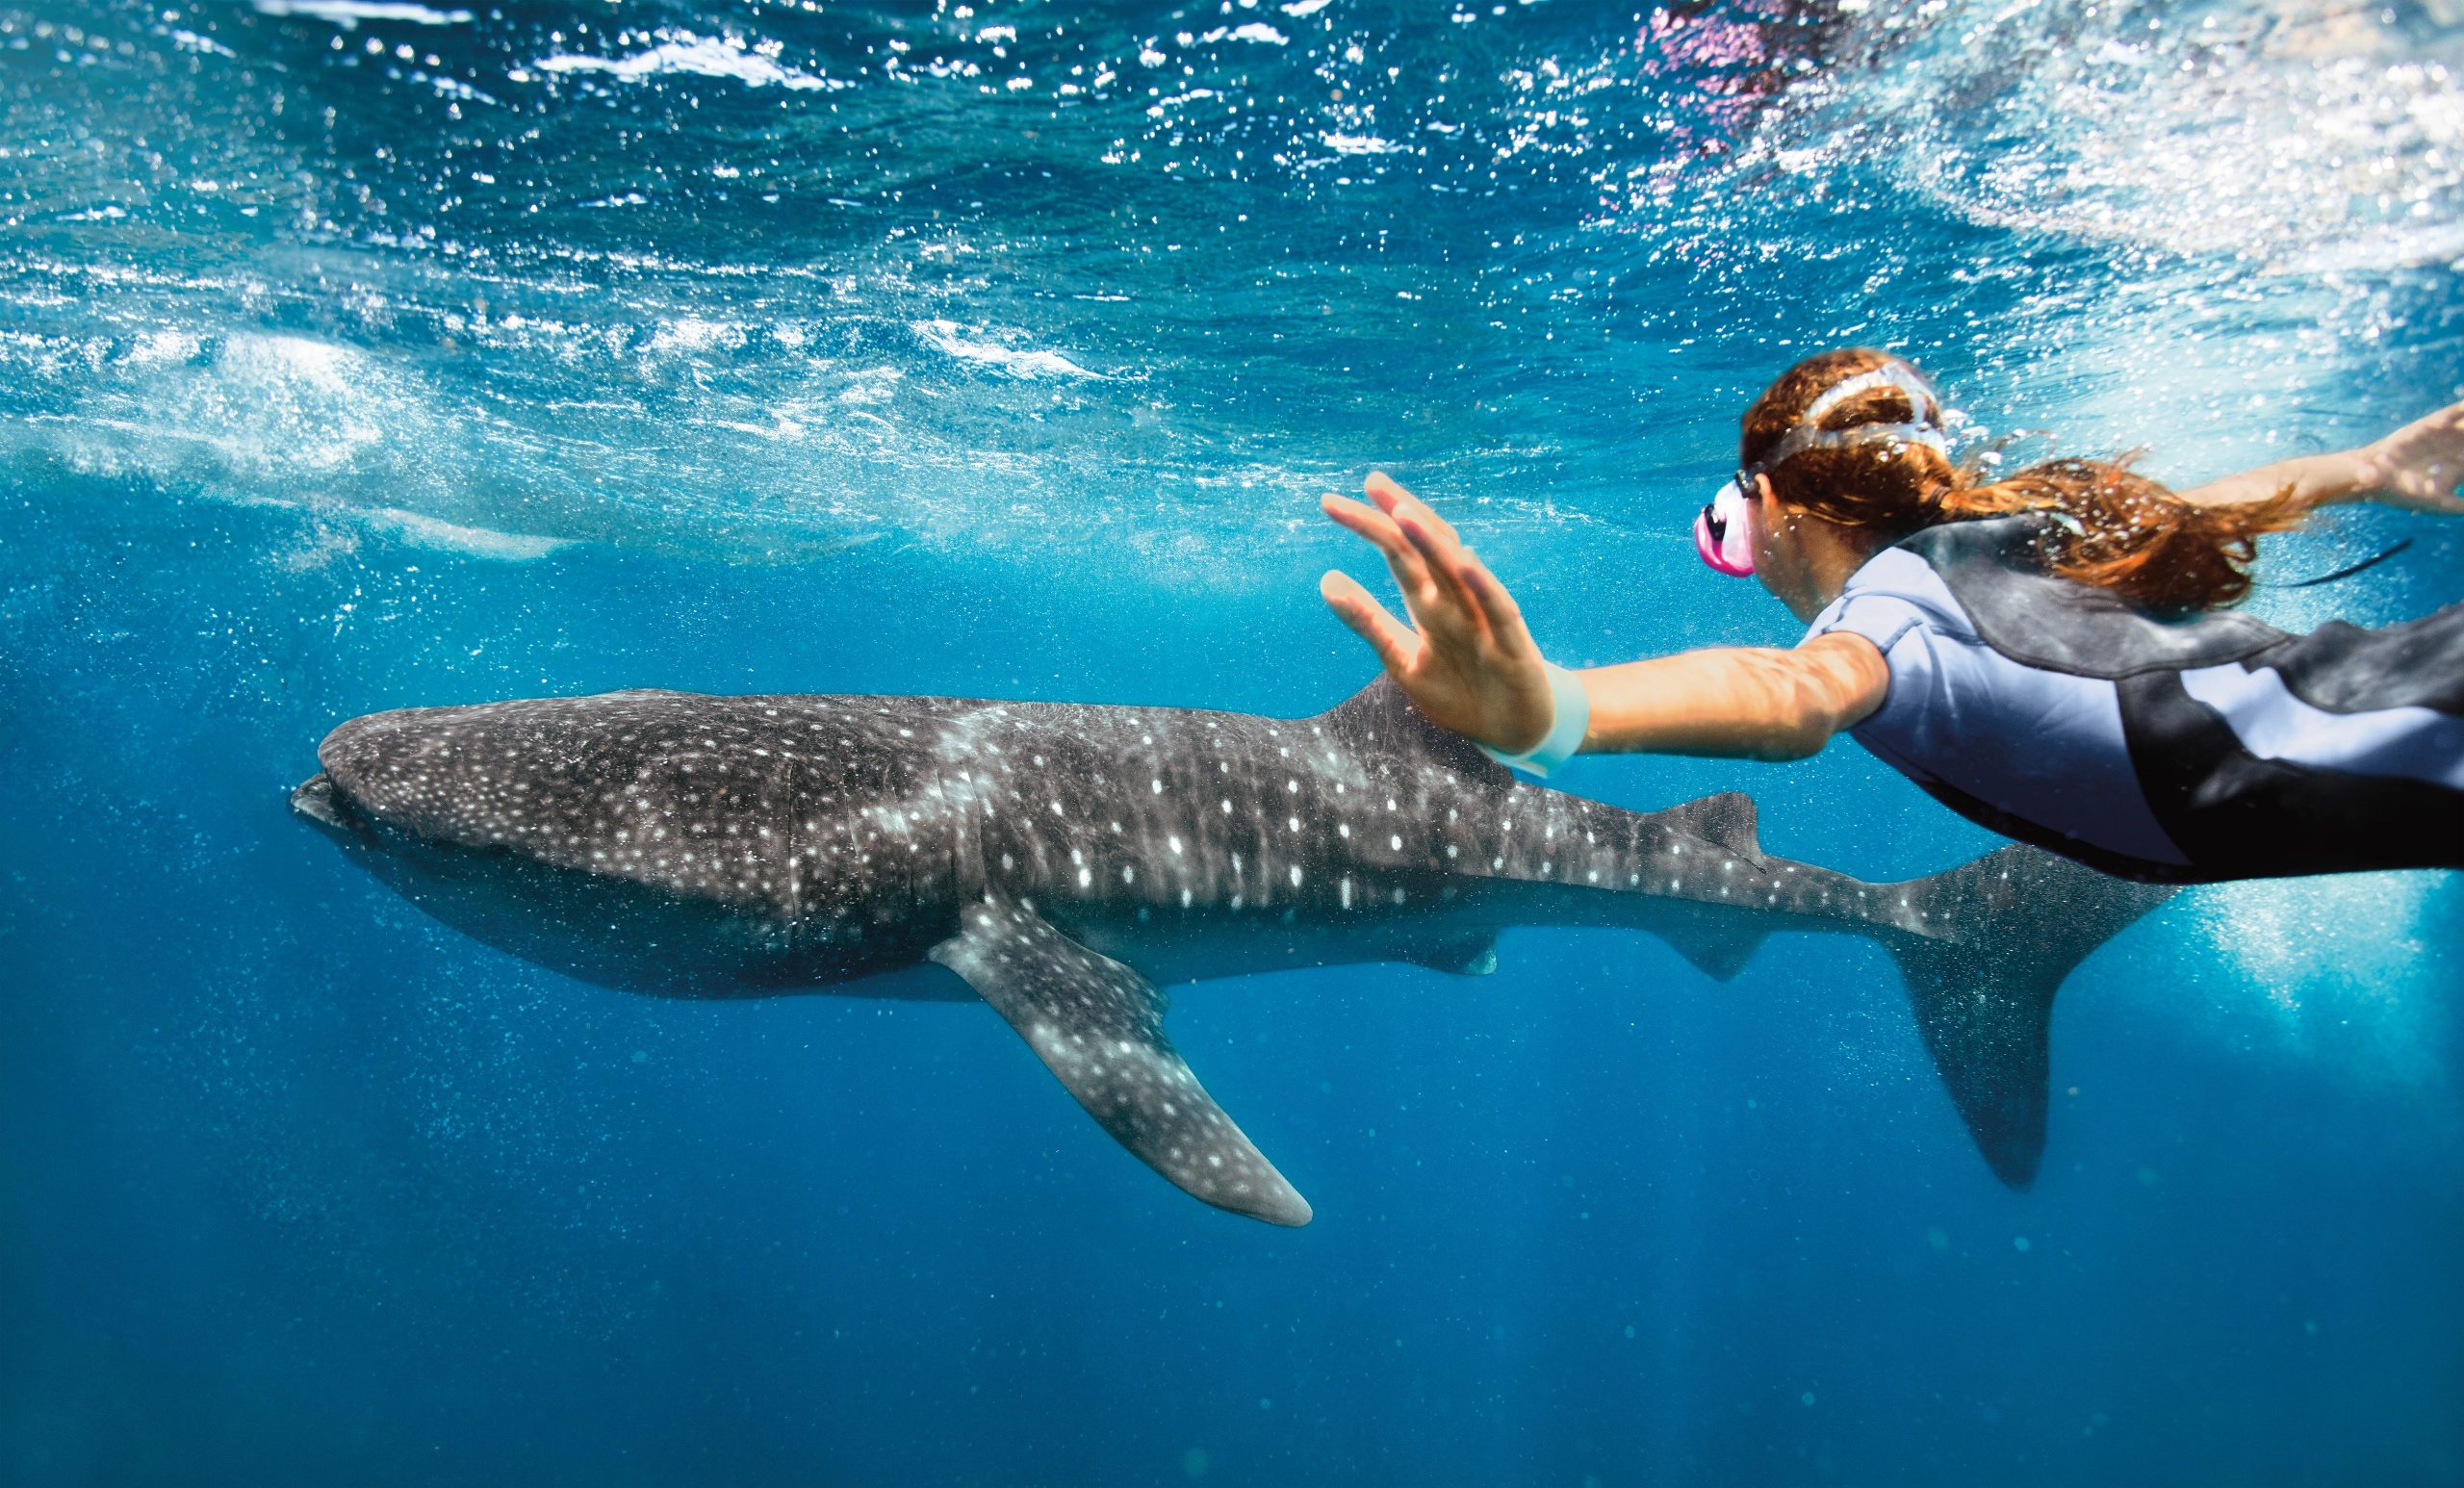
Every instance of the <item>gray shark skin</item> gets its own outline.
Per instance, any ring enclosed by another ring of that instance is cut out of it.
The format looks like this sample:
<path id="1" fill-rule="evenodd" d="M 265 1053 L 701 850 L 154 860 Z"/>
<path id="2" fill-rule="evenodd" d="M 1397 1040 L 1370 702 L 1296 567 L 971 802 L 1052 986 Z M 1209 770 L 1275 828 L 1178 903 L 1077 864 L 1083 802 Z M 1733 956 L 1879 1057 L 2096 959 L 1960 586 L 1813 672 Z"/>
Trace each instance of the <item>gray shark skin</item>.
<path id="1" fill-rule="evenodd" d="M 375 712 L 334 729 L 292 802 L 377 877 L 435 916 L 493 946 L 590 982 L 657 995 L 713 999 L 816 991 L 985 1001 L 1008 1020 L 1100 1125 L 1166 1178 L 1204 1202 L 1280 1225 L 1307 1223 L 1311 1208 L 1210 1097 L 1164 1035 L 1165 984 L 1293 967 L 1395 960 L 1470 975 L 1493 968 L 1496 935 L 1507 925 L 1617 926 L 1653 932 L 1713 977 L 1732 978 L 1773 931 L 1841 931 L 1874 937 L 1899 961 L 1924 1039 L 1963 1118 L 1995 1173 L 2016 1188 L 2033 1181 L 2044 1139 L 2050 1005 L 2074 964 L 2175 890 L 2108 878 L 2031 847 L 2009 847 L 1948 873 L 1880 885 L 1760 853 L 1752 800 L 1730 792 L 1644 815 L 1520 782 L 1459 737 L 1430 724 L 1383 680 L 1329 712 L 1298 720 L 1165 708 L 857 696 L 717 697 L 656 691 Z"/>

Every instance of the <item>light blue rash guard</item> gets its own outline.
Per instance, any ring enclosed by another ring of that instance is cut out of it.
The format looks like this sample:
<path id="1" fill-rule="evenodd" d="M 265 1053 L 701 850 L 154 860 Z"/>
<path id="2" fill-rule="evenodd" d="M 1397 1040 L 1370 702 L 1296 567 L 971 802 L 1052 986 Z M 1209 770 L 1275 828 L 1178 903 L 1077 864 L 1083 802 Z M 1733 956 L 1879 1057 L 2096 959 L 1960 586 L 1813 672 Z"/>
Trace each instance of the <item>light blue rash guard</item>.
<path id="1" fill-rule="evenodd" d="M 1936 525 L 1874 554 L 1814 621 L 1808 637 L 1844 631 L 1866 637 L 1886 657 L 1889 684 L 1883 704 L 1850 731 L 1863 746 L 1950 808 L 1991 830 L 2128 878 L 2183 883 L 2410 867 L 2464 867 L 2464 603 L 2376 629 L 2333 621 L 2297 636 L 2229 609 L 2168 617 L 2138 610 L 2115 593 L 2057 577 L 2043 555 L 2047 518 L 2031 515 Z"/>
<path id="2" fill-rule="evenodd" d="M 2161 828 L 2140 784 L 2124 733 L 2119 689 L 2116 681 L 2038 668 L 2010 658 L 1985 642 L 1943 578 L 1916 552 L 1896 546 L 1880 552 L 1853 575 L 1840 596 L 1812 620 L 1806 639 L 1840 631 L 1862 635 L 1882 652 L 1889 672 L 1888 691 L 1883 706 L 1849 731 L 1859 744 L 1922 786 L 1942 785 L 2036 824 L 2051 834 L 2147 863 L 2185 865 L 2191 860 Z"/>

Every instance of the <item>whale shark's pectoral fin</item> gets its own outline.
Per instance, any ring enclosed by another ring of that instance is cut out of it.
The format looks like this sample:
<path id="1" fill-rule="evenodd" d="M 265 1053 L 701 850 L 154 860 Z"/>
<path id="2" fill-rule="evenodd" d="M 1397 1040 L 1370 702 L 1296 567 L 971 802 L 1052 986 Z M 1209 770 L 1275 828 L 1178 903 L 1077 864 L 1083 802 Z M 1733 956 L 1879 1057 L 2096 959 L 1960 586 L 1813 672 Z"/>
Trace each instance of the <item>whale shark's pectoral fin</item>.
<path id="1" fill-rule="evenodd" d="M 1729 982 L 1739 975 L 1765 940 L 1766 933 L 1731 926 L 1702 925 L 1681 922 L 1657 929 L 1662 939 L 1689 962 L 1716 981 Z"/>
<path id="2" fill-rule="evenodd" d="M 1431 943 L 1405 953 L 1399 958 L 1408 962 L 1450 974 L 1469 976 L 1482 976 L 1494 973 L 1498 966 L 1497 948 L 1498 931 L 1480 930 L 1468 935 Z"/>
<path id="3" fill-rule="evenodd" d="M 1164 1034 L 1167 996 L 1135 970 L 1081 945 L 1022 906 L 990 897 L 964 911 L 961 933 L 932 949 L 930 958 L 956 972 L 1024 1038 L 1081 1105 L 1118 1142 L 1173 1184 L 1209 1204 L 1280 1225 L 1308 1224 L 1312 1209 L 1208 1094 Z"/>

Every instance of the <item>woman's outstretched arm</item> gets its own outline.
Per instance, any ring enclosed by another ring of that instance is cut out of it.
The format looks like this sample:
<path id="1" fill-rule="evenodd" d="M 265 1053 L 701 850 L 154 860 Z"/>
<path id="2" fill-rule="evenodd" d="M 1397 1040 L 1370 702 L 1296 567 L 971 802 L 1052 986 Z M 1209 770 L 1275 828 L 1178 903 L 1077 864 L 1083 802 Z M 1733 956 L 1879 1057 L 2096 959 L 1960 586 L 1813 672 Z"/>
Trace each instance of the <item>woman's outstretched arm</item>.
<path id="1" fill-rule="evenodd" d="M 1509 594 L 1436 513 L 1382 474 L 1370 475 L 1364 502 L 1330 495 L 1321 504 L 1332 519 L 1378 547 L 1402 592 L 1412 624 L 1398 622 L 1356 581 L 1337 571 L 1326 574 L 1320 586 L 1331 609 L 1371 645 L 1395 680 L 1432 721 L 1503 752 L 1527 750 L 1551 731 L 1554 709 L 1542 657 Z M 1834 633 L 1792 650 L 1751 648 L 1710 649 L 1578 673 L 1591 708 L 1583 752 L 1655 752 L 1768 759 L 1802 758 L 1882 705 L 1888 676 L 1880 651 L 1861 636 Z"/>
<path id="2" fill-rule="evenodd" d="M 1794 649 L 1715 648 L 1585 671 L 1579 674 L 1591 703 L 1591 720 L 1583 747 L 1586 752 L 1641 752 L 1775 760 L 1801 758 L 1816 754 L 1833 735 L 1875 712 L 1887 695 L 1888 674 L 1882 653 L 1862 635 L 1835 631 Z"/>
<path id="3" fill-rule="evenodd" d="M 2198 504 L 2234 505 L 2267 500 L 2289 491 L 2306 507 L 2374 500 L 2389 506 L 2445 514 L 2464 514 L 2464 500 L 2455 494 L 2464 480 L 2464 402 L 2438 411 L 2371 444 L 2337 452 L 2279 462 L 2233 475 L 2180 493 L 2182 499 Z"/>

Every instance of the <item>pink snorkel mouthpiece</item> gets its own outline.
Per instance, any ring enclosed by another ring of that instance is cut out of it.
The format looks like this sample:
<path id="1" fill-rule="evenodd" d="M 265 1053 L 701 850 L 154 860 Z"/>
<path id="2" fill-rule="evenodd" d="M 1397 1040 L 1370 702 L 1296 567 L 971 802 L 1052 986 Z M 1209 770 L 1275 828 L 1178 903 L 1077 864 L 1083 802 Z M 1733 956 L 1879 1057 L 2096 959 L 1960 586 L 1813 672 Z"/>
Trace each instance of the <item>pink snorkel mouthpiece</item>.
<path id="1" fill-rule="evenodd" d="M 1751 577 L 1754 571 L 1750 507 L 1742 487 L 1732 478 L 1699 514 L 1693 528 L 1698 553 L 1706 565 L 1724 575 L 1739 577 Z"/>

